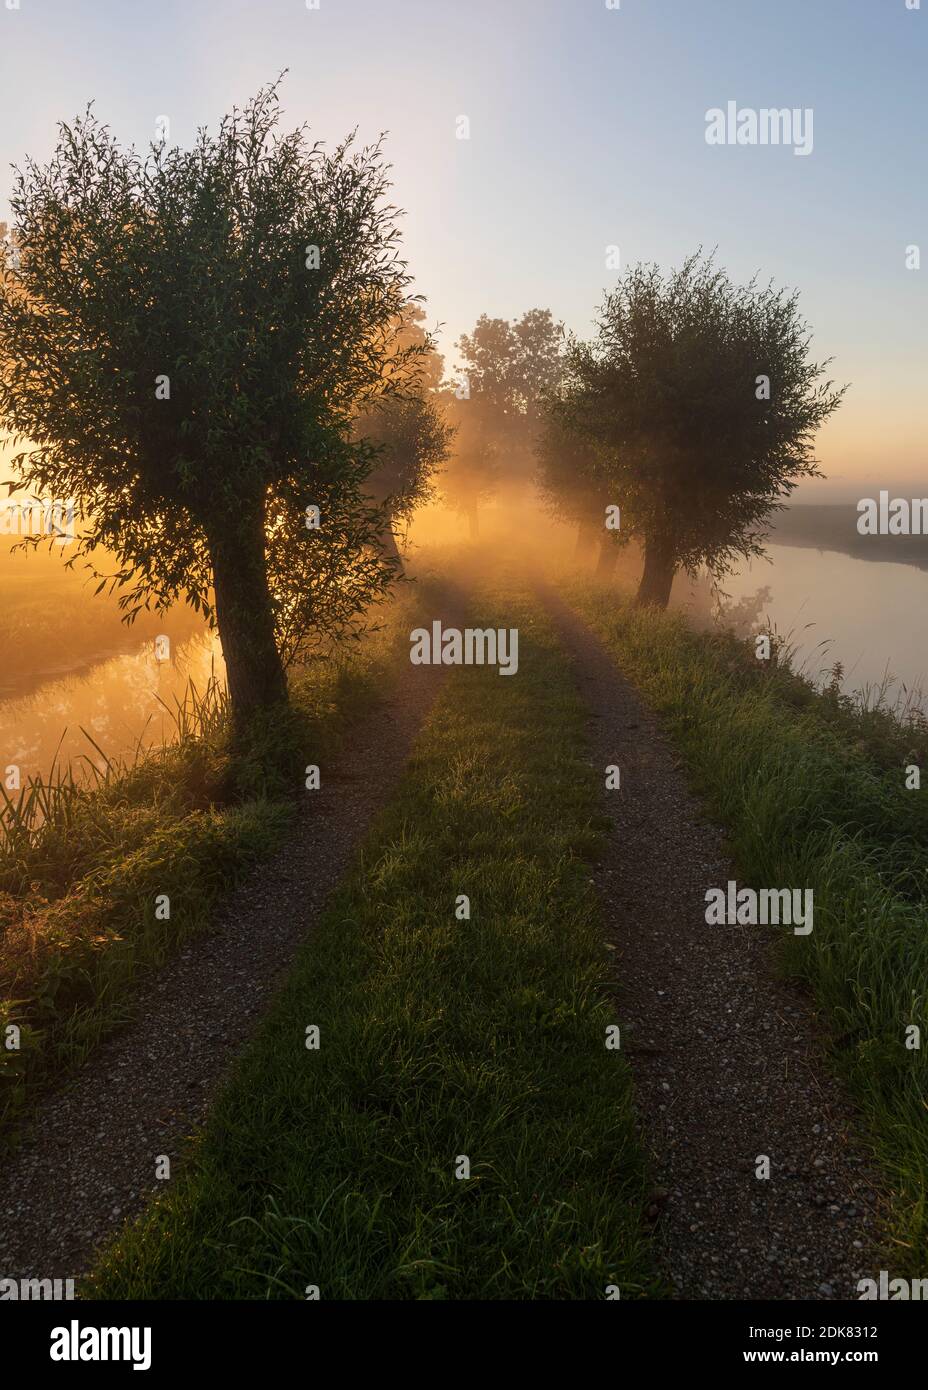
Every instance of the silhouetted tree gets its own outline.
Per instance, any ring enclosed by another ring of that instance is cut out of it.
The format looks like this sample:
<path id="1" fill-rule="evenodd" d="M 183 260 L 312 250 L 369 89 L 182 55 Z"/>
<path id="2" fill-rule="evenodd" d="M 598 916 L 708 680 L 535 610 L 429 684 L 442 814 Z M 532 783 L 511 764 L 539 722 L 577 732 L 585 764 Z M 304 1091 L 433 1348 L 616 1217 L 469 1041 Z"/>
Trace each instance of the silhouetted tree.
<path id="1" fill-rule="evenodd" d="M 468 382 L 471 404 L 482 412 L 500 447 L 523 452 L 532 445 L 541 422 L 545 397 L 556 385 L 562 370 L 563 326 L 555 323 L 549 310 L 533 309 L 512 321 L 480 315 L 472 335 L 462 335 L 458 342 L 462 371 Z"/>
<path id="2" fill-rule="evenodd" d="M 815 432 L 839 404 L 844 391 L 821 379 L 828 364 L 810 361 L 810 332 L 798 313 L 798 295 L 757 285 L 735 286 L 709 259 L 697 254 L 666 276 L 654 265 L 630 269 L 602 306 L 595 343 L 571 343 L 567 388 L 557 409 L 567 426 L 596 441 L 606 456 L 615 498 L 644 542 L 645 560 L 638 601 L 666 606 L 675 572 L 681 566 L 694 572 L 702 562 L 715 577 L 726 573 L 736 558 L 763 553 L 764 519 L 788 497 L 799 479 L 820 474 L 812 453 Z"/>
<path id="3" fill-rule="evenodd" d="M 606 529 L 606 508 L 611 503 L 609 475 L 601 449 L 591 438 L 567 426 L 556 410 L 546 420 L 537 441 L 539 491 L 550 512 L 559 519 L 576 525 L 578 529 L 575 557 L 579 559 L 598 544 L 597 575 L 606 577 L 612 574 L 619 554 L 617 542 L 624 539 L 623 534 Z"/>
<path id="4" fill-rule="evenodd" d="M 514 321 L 480 315 L 472 334 L 462 335 L 457 344 L 461 361 L 461 386 L 450 402 L 451 417 L 457 429 L 456 445 L 447 470 L 444 491 L 450 503 L 469 518 L 472 538 L 479 533 L 479 504 L 493 495 L 504 476 L 526 480 L 530 474 L 537 435 L 542 423 L 545 396 L 554 388 L 562 370 L 563 326 L 554 322 L 550 310 L 532 309 Z"/>
<path id="5" fill-rule="evenodd" d="M 500 476 L 500 447 L 487 420 L 481 412 L 470 409 L 470 403 L 451 396 L 448 402 L 449 415 L 453 423 L 454 441 L 450 459 L 442 479 L 442 492 L 448 504 L 467 519 L 471 540 L 478 539 L 480 531 L 480 506 L 495 495 Z"/>
<path id="6" fill-rule="evenodd" d="M 288 515 L 294 528 L 294 564 L 313 564 L 303 516 L 305 506 L 332 503 L 344 522 L 366 529 L 358 456 L 348 443 L 351 423 L 366 403 L 389 391 L 391 370 L 402 367 L 403 353 L 390 360 L 390 333 L 406 299 L 407 273 L 397 249 L 396 210 L 385 201 L 389 183 L 380 147 L 357 150 L 350 139 L 328 154 L 301 129 L 280 136 L 276 84 L 224 119 L 215 135 L 201 130 L 191 151 L 154 145 L 146 157 L 122 148 L 89 111 L 72 125 L 61 125 L 57 151 L 45 168 L 30 161 L 18 172 L 11 200 L 21 267 L 5 272 L 0 290 L 0 421 L 20 442 L 33 441 L 12 460 L 21 485 L 79 500 L 83 521 L 80 555 L 105 547 L 118 558 L 115 572 L 98 576 L 118 590 L 126 615 L 185 596 L 219 623 L 235 723 L 286 699 L 286 682 L 275 638 L 276 608 L 268 580 L 267 538 Z"/>
<path id="7" fill-rule="evenodd" d="M 435 496 L 434 481 L 436 473 L 448 455 L 453 435 L 453 428 L 445 422 L 442 410 L 434 395 L 416 394 L 389 396 L 356 423 L 362 439 L 378 451 L 366 486 L 369 493 L 382 506 L 383 520 L 379 535 L 380 543 L 401 571 L 402 561 L 395 541 L 395 526 L 409 523 L 415 511 Z"/>
<path id="8" fill-rule="evenodd" d="M 354 422 L 354 435 L 376 451 L 366 490 L 381 509 L 382 522 L 379 535 L 380 545 L 401 572 L 402 564 L 393 528 L 408 524 L 416 510 L 435 496 L 434 476 L 448 456 L 455 430 L 446 420 L 446 404 L 442 395 L 443 361 L 424 325 L 425 313 L 418 302 L 410 301 L 397 321 L 391 347 L 392 354 L 403 353 L 405 363 L 395 378 L 395 391 L 376 402 Z"/>

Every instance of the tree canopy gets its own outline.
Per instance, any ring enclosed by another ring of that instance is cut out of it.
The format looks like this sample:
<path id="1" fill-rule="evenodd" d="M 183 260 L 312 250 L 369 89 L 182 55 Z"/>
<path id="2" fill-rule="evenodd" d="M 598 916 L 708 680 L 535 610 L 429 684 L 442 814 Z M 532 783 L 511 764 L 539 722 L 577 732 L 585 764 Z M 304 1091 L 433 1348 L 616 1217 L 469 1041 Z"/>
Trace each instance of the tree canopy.
<path id="1" fill-rule="evenodd" d="M 381 545 L 399 560 L 393 533 L 393 523 L 406 524 L 417 509 L 435 497 L 435 480 L 450 451 L 455 431 L 446 418 L 446 402 L 442 393 L 443 361 L 424 326 L 425 314 L 417 302 L 409 302 L 395 326 L 394 351 L 406 354 L 397 388 L 365 409 L 354 422 L 355 436 L 375 451 L 374 463 L 366 485 L 367 493 L 382 508 Z"/>
<path id="2" fill-rule="evenodd" d="M 457 343 L 461 363 L 459 384 L 448 396 L 448 409 L 456 430 L 455 446 L 444 480 L 444 493 L 452 506 L 469 517 L 472 536 L 477 536 L 479 504 L 494 495 L 503 478 L 525 481 L 531 477 L 545 399 L 558 382 L 563 368 L 563 326 L 555 322 L 549 309 L 532 309 L 513 321 L 481 314 L 471 334 L 462 334 Z"/>
<path id="3" fill-rule="evenodd" d="M 286 698 L 266 556 L 268 530 L 291 544 L 293 565 L 313 565 L 312 535 L 304 524 L 305 507 L 316 504 L 356 536 L 365 530 L 362 472 L 374 461 L 350 443 L 351 423 L 362 408 L 391 391 L 415 352 L 393 342 L 409 284 L 381 146 L 357 149 L 351 136 L 329 153 L 302 128 L 280 135 L 277 84 L 223 119 L 215 135 L 201 129 L 191 150 L 154 144 L 146 155 L 122 148 L 91 111 L 60 129 L 56 153 L 43 168 L 31 160 L 17 173 L 11 198 L 19 268 L 6 267 L 0 286 L 0 420 L 20 447 L 12 462 L 19 484 L 78 501 L 82 518 L 81 557 L 106 547 L 118 564 L 99 576 L 118 589 L 127 614 L 184 597 L 218 619 L 235 716 Z"/>
<path id="4" fill-rule="evenodd" d="M 811 359 L 811 334 L 798 311 L 798 295 L 770 286 L 734 285 L 710 258 L 697 253 L 669 274 L 650 264 L 631 268 L 604 301 L 594 342 L 570 341 L 564 382 L 552 408 L 563 427 L 598 444 L 616 504 L 622 506 L 624 524 L 645 542 L 645 568 L 640 599 L 666 605 L 675 569 L 706 565 L 713 574 L 725 573 L 735 558 L 761 553 L 765 518 L 789 496 L 799 479 L 819 473 L 812 450 L 816 431 L 840 403 L 844 391 L 825 378 L 826 366 Z"/>

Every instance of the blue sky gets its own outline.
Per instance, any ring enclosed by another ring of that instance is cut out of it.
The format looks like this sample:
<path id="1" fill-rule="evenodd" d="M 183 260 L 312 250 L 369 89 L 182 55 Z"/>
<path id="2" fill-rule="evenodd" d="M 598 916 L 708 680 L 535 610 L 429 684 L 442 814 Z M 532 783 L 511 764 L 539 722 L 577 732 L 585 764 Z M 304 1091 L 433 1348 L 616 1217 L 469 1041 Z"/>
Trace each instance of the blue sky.
<path id="1" fill-rule="evenodd" d="M 453 339 L 483 311 L 510 317 L 542 304 L 583 334 L 615 273 L 605 269 L 606 246 L 619 245 L 623 260 L 674 264 L 699 245 L 718 248 L 718 260 L 738 279 L 756 271 L 799 290 L 819 356 L 835 356 L 834 376 L 853 385 L 845 405 L 822 434 L 820 453 L 836 487 L 851 491 L 925 479 L 928 198 L 926 194 L 928 3 L 909 11 L 904 0 L 624 0 L 613 10 L 602 0 L 321 0 L 317 11 L 298 0 L 25 0 L 17 12 L 0 0 L 0 218 L 5 217 L 9 163 L 50 152 L 56 119 L 70 117 L 89 100 L 125 142 L 148 143 L 159 115 L 170 116 L 172 139 L 180 143 L 288 67 L 282 98 L 287 123 L 309 122 L 316 136 L 334 142 L 356 124 L 365 139 L 387 130 L 410 267 L 453 361 Z M 705 141 L 706 111 L 733 99 L 742 107 L 813 108 L 815 148 L 806 159 L 785 147 L 712 147 Z M 905 270 L 905 247 L 921 246 L 925 268 Z M 459 115 L 470 117 L 471 139 L 454 138 Z"/>

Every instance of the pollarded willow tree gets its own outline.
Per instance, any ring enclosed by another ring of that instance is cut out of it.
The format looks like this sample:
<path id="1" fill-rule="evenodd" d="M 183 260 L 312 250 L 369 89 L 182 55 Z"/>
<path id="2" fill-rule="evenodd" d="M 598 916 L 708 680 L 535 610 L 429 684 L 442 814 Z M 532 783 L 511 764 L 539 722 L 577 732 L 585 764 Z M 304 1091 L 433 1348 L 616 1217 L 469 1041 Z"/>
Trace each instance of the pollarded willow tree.
<path id="1" fill-rule="evenodd" d="M 201 130 L 191 150 L 153 146 L 145 156 L 123 148 L 91 112 L 60 129 L 56 153 L 44 168 L 29 160 L 17 173 L 11 200 L 18 257 L 0 283 L 0 422 L 20 447 L 12 462 L 19 486 L 77 500 L 84 523 L 76 554 L 117 591 L 127 616 L 185 597 L 219 624 L 236 727 L 287 699 L 277 629 L 320 618 L 299 605 L 304 594 L 324 605 L 326 591 L 345 599 L 332 566 L 350 565 L 380 528 L 362 489 L 373 458 L 350 443 L 351 422 L 365 405 L 389 391 L 407 356 L 390 345 L 410 280 L 398 249 L 397 210 L 388 203 L 389 175 L 379 146 L 357 150 L 350 138 L 329 153 L 302 128 L 280 135 L 277 83 L 223 119 L 215 134 Z M 325 562 L 333 582 L 313 588 L 320 545 L 303 514 L 315 505 L 329 525 Z M 385 558 L 366 571 L 373 591 L 383 588 L 392 569 Z M 275 594 L 268 571 L 290 584 Z M 103 550 L 116 558 L 110 569 L 95 556 Z M 353 598 L 362 600 L 353 570 Z"/>
<path id="2" fill-rule="evenodd" d="M 715 577 L 728 572 L 736 558 L 762 554 L 766 519 L 790 495 L 800 478 L 821 475 L 813 455 L 814 435 L 839 404 L 845 391 L 824 378 L 827 362 L 817 363 L 810 357 L 811 333 L 799 314 L 797 294 L 756 284 L 736 285 L 708 258 L 698 253 L 667 275 L 654 265 L 630 269 L 601 307 L 597 339 L 590 345 L 573 341 L 569 350 L 567 381 L 555 410 L 565 427 L 596 442 L 605 458 L 613 499 L 644 544 L 645 564 L 637 601 L 643 604 L 667 605 L 675 571 L 705 565 Z"/>

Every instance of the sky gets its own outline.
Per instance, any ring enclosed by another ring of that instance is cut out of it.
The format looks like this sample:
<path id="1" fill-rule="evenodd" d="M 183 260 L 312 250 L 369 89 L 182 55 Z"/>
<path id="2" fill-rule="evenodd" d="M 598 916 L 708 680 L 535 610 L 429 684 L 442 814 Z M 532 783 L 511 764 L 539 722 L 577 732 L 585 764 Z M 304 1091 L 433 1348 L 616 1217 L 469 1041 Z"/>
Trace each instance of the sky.
<path id="1" fill-rule="evenodd" d="M 454 0 L 269 0 L 17 0 L 0 0 L 0 220 L 8 217 L 9 165 L 51 154 L 57 120 L 70 119 L 90 101 L 122 141 L 144 147 L 167 115 L 171 142 L 183 144 L 287 68 L 281 91 L 285 125 L 308 122 L 313 135 L 334 144 L 355 126 L 364 142 L 386 133 L 409 265 L 451 367 L 455 341 L 482 313 L 511 318 L 540 305 L 583 337 L 591 333 L 597 306 L 620 272 L 607 265 L 607 248 L 618 247 L 622 265 L 651 260 L 670 268 L 702 245 L 738 281 L 754 274 L 798 290 L 818 359 L 834 357 L 829 375 L 851 385 L 844 404 L 820 434 L 818 452 L 830 482 L 803 488 L 804 500 L 846 500 L 888 488 L 912 495 L 928 493 L 926 361 L 928 248 L 928 102 L 928 0 L 826 0 Z M 808 156 L 783 145 L 710 145 L 705 138 L 709 109 L 811 108 L 813 140 Z M 907 269 L 906 248 L 919 246 L 923 269 Z"/>

